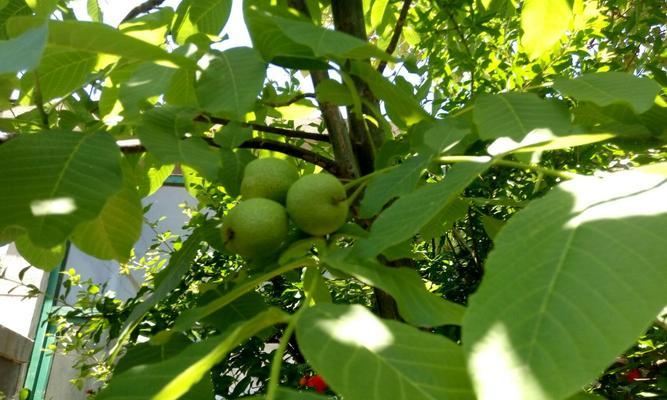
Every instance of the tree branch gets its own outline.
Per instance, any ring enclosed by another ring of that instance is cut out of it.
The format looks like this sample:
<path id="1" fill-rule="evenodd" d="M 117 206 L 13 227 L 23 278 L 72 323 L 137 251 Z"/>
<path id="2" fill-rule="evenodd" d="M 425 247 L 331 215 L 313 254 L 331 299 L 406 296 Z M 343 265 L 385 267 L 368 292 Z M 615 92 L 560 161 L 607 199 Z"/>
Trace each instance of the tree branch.
<path id="1" fill-rule="evenodd" d="M 321 167 L 325 170 L 335 175 L 338 175 L 338 168 L 335 161 L 309 150 L 282 142 L 269 139 L 257 138 L 252 138 L 242 143 L 238 148 L 261 149 L 275 151 L 298 158 Z"/>
<path id="2" fill-rule="evenodd" d="M 404 0 L 404 2 L 395 26 L 394 30 L 393 35 L 385 51 L 387 54 L 392 55 L 396 48 L 401 35 L 403 27 L 405 23 L 412 1 L 413 0 Z M 387 61 L 382 60 L 378 66 L 376 70 L 382 74 L 387 65 Z"/>
<path id="3" fill-rule="evenodd" d="M 251 127 L 255 130 L 269 133 L 278 134 L 287 137 L 294 138 L 298 138 L 317 141 L 329 142 L 329 137 L 328 135 L 313 133 L 297 130 L 292 130 L 283 128 L 275 127 L 252 123 L 241 123 L 242 126 L 247 127 Z M 217 124 L 225 125 L 231 122 L 229 119 L 214 117 L 202 114 L 196 117 L 194 121 L 203 122 L 207 122 Z"/>
<path id="4" fill-rule="evenodd" d="M 163 0 L 148 0 L 143 3 L 137 6 L 130 11 L 120 22 L 123 23 L 136 17 L 141 14 L 146 13 L 159 6 L 165 1 Z"/>

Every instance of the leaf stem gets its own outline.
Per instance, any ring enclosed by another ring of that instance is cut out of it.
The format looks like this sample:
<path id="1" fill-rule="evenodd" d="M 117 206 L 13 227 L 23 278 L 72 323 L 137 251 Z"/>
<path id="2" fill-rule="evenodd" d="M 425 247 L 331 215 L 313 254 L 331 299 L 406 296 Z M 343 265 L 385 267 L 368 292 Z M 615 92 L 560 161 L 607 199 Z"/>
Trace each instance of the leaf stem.
<path id="1" fill-rule="evenodd" d="M 275 400 L 280 381 L 280 373 L 283 361 L 283 357 L 290 339 L 296 327 L 296 323 L 301 313 L 307 306 L 305 303 L 296 313 L 291 316 L 288 324 L 280 340 L 279 345 L 274 354 L 271 367 L 266 398 L 266 400 Z"/>
<path id="2" fill-rule="evenodd" d="M 375 176 L 390 170 L 396 167 L 398 165 L 393 165 L 391 166 L 376 170 L 370 173 L 348 182 L 344 185 L 345 189 L 348 190 L 356 186 L 357 185 L 365 182 L 371 178 Z"/>
<path id="3" fill-rule="evenodd" d="M 582 176 L 578 174 L 566 171 L 557 170 L 533 164 L 528 164 L 509 160 L 499 159 L 493 159 L 487 156 L 443 156 L 435 159 L 435 161 L 444 164 L 451 164 L 463 162 L 490 162 L 494 165 L 520 169 L 533 171 L 539 174 L 557 177 L 562 179 L 569 180 Z"/>

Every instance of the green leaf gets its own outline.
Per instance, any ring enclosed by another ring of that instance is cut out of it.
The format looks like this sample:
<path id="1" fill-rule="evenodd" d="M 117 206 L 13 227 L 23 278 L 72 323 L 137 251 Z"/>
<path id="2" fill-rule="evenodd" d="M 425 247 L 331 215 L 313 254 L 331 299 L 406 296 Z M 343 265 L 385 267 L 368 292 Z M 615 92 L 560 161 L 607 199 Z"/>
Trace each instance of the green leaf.
<path id="1" fill-rule="evenodd" d="M 256 292 L 249 292 L 233 302 L 210 315 L 202 320 L 202 322 L 219 330 L 224 331 L 237 322 L 247 320 L 269 308 L 261 295 Z M 205 304 L 215 298 L 225 294 L 224 283 L 218 287 L 205 291 L 197 303 Z"/>
<path id="2" fill-rule="evenodd" d="M 316 88 L 316 97 L 319 102 L 326 102 L 341 106 L 342 105 L 351 105 L 353 102 L 353 98 L 347 86 L 332 79 L 326 79 L 319 82 Z"/>
<path id="3" fill-rule="evenodd" d="M 247 140 L 252 138 L 252 128 L 237 121 L 232 121 L 227 124 L 219 131 L 215 135 L 215 142 L 224 149 L 235 149 Z"/>
<path id="4" fill-rule="evenodd" d="M 7 39 L 9 38 L 6 27 L 7 21 L 12 17 L 22 15 L 31 15 L 33 10 L 29 7 L 24 0 L 9 0 L 7 4 L 4 8 L 0 7 L 0 39 Z"/>
<path id="5" fill-rule="evenodd" d="M 158 96 L 166 92 L 172 82 L 173 76 L 177 70 L 152 63 L 144 63 L 139 65 L 128 80 L 121 83 L 118 96 L 125 109 L 125 114 L 129 115 L 138 114 L 140 110 L 140 106 L 153 97 L 156 101 Z"/>
<path id="6" fill-rule="evenodd" d="M 310 69 L 315 66 L 318 69 L 327 69 L 327 64 L 318 60 L 309 48 L 290 39 L 281 29 L 276 23 L 272 14 L 263 11 L 259 11 L 252 6 L 248 6 L 249 2 L 244 2 L 244 17 L 254 48 L 262 55 L 263 59 L 269 62 L 291 68 L 301 68 Z"/>
<path id="7" fill-rule="evenodd" d="M 29 29 L 20 35 L 12 39 L 0 41 L 0 54 L 3 54 L 0 58 L 0 74 L 17 72 L 34 69 L 38 64 L 46 44 L 48 32 L 47 25 L 43 24 L 33 29 Z"/>
<path id="8" fill-rule="evenodd" d="M 460 325 L 462 320 L 465 307 L 448 301 L 436 295 L 427 291 L 424 282 L 415 270 L 407 268 L 393 268 L 387 267 L 374 260 L 359 260 L 350 255 L 349 249 L 329 254 L 322 259 L 325 264 L 354 277 L 365 284 L 376 287 L 388 293 L 396 300 L 400 315 L 409 323 L 414 325 L 432 327 L 450 324 L 455 325 Z"/>
<path id="9" fill-rule="evenodd" d="M 380 212 L 383 206 L 392 199 L 403 195 L 413 191 L 418 182 L 422 172 L 430 162 L 430 158 L 422 155 L 418 155 L 405 161 L 401 164 L 391 170 L 372 179 L 365 191 L 364 196 L 360 204 L 360 218 L 369 218 Z"/>
<path id="10" fill-rule="evenodd" d="M 510 219 L 495 239 L 495 245 L 486 262 L 484 281 L 472 297 L 464 319 L 463 342 L 480 399 L 511 398 L 515 399 L 566 398 L 594 379 L 641 335 L 667 301 L 667 265 L 664 253 L 667 240 L 662 233 L 667 223 L 667 179 L 663 174 L 628 171 L 598 177 L 582 177 L 561 184 L 539 200 L 535 200 Z"/>
<path id="11" fill-rule="evenodd" d="M 554 88 L 566 95 L 580 101 L 588 101 L 601 106 L 606 106 L 617 103 L 628 104 L 638 113 L 645 112 L 653 106 L 656 96 L 661 92 L 661 86 L 651 79 L 622 72 L 601 72 L 603 73 L 588 74 L 572 79 L 557 76 L 554 80 Z"/>
<path id="12" fill-rule="evenodd" d="M 298 320 L 296 332 L 300 349 L 309 363 L 335 391 L 347 400 L 387 399 L 404 400 L 475 399 L 465 367 L 465 363 L 460 347 L 441 336 L 424 332 L 396 321 L 382 320 L 360 305 L 337 305 L 321 304 L 305 310 Z"/>
<path id="13" fill-rule="evenodd" d="M 323 27 L 314 25 L 312 22 L 299 19 L 287 18 L 276 16 L 272 16 L 272 21 L 288 38 L 297 43 L 306 46 L 312 50 L 315 56 L 328 58 L 337 57 L 348 59 L 360 59 L 375 58 L 388 61 L 393 61 L 393 57 L 390 55 L 365 41 L 345 33 L 339 31 L 327 29 Z"/>
<path id="14" fill-rule="evenodd" d="M 387 209 L 381 213 L 372 226 L 369 238 L 360 240 L 356 246 L 357 254 L 364 258 L 374 256 L 388 248 L 412 237 L 418 233 L 420 229 L 430 222 L 455 200 L 472 181 L 489 167 L 489 163 L 471 163 L 455 164 L 446 174 L 442 181 L 434 184 L 427 184 L 408 194 L 401 197 Z"/>
<path id="15" fill-rule="evenodd" d="M 174 164 L 161 164 L 151 153 L 145 152 L 133 161 L 128 160 L 129 155 L 126 155 L 125 159 L 127 162 L 123 164 L 124 170 L 124 179 L 131 180 L 131 185 L 138 190 L 139 198 L 143 198 L 153 194 L 162 186 L 164 182 L 172 173 L 174 169 Z"/>
<path id="16" fill-rule="evenodd" d="M 48 272 L 59 266 L 62 262 L 66 253 L 66 244 L 62 243 L 49 248 L 37 246 L 33 243 L 27 235 L 22 235 L 15 241 L 15 245 L 18 251 L 25 260 L 33 266 Z"/>
<path id="17" fill-rule="evenodd" d="M 481 215 L 480 218 L 483 224 L 484 230 L 490 239 L 494 240 L 497 235 L 504 226 L 506 221 L 502 220 L 486 215 Z"/>
<path id="18" fill-rule="evenodd" d="M 101 211 L 108 198 L 120 189 L 122 178 L 120 164 L 120 152 L 112 137 L 106 133 L 100 132 L 89 134 L 60 131 L 43 131 L 35 134 L 22 135 L 0 146 L 0 187 L 12 189 L 0 191 L 0 230 L 13 225 L 23 227 L 36 245 L 48 248 L 64 242 L 78 224 L 96 217 Z"/>
<path id="19" fill-rule="evenodd" d="M 135 187 L 126 186 L 107 201 L 99 216 L 93 220 L 87 221 L 77 226 L 72 235 L 72 242 L 82 251 L 99 259 L 106 260 L 116 260 L 120 262 L 126 262 L 130 257 L 133 246 L 140 238 L 143 222 L 143 209 L 139 195 Z"/>
<path id="20" fill-rule="evenodd" d="M 155 62 L 161 61 L 171 66 L 180 66 L 191 69 L 197 69 L 194 61 L 178 54 L 169 53 L 161 48 L 123 33 L 111 26 L 96 22 L 76 21 L 64 21 L 48 20 L 48 43 L 65 49 L 107 54 L 123 57 L 132 60 L 141 60 Z M 13 17 L 8 23 L 8 32 L 13 33 L 19 33 L 39 24 L 42 19 L 31 17 Z"/>
<path id="21" fill-rule="evenodd" d="M 124 22 L 119 26 L 119 30 L 125 34 L 156 46 L 161 46 L 165 44 L 165 37 L 171 25 L 174 15 L 174 10 L 170 7 L 161 7 L 154 11 L 140 16 Z M 174 53 L 177 54 L 182 54 L 182 48 L 177 48 Z"/>
<path id="22" fill-rule="evenodd" d="M 197 27 L 199 32 L 212 35 L 219 35 L 226 24 L 231 12 L 232 0 L 190 0 L 189 18 L 191 22 Z"/>
<path id="23" fill-rule="evenodd" d="M 114 374 L 119 374 L 124 372 L 135 366 L 156 363 L 164 361 L 177 355 L 190 345 L 194 343 L 185 334 L 171 336 L 168 341 L 161 343 L 155 340 L 149 342 L 139 343 L 129 348 L 125 354 L 114 368 Z"/>
<path id="24" fill-rule="evenodd" d="M 566 135 L 571 131 L 570 117 L 565 105 L 554 100 L 542 100 L 534 94 L 524 93 L 505 93 L 507 94 L 485 95 L 480 96 L 475 103 L 473 119 L 478 128 L 479 137 L 484 140 L 502 138 L 489 148 L 490 154 L 496 154 L 525 146 L 552 140 L 556 137 Z"/>
<path id="25" fill-rule="evenodd" d="M 448 231 L 453 227 L 456 222 L 466 216 L 470 205 L 469 202 L 460 198 L 456 198 L 427 224 L 420 230 L 420 234 L 423 240 L 429 240 L 443 236 Z"/>
<path id="26" fill-rule="evenodd" d="M 521 15 L 521 26 L 523 34 L 521 38 L 521 45 L 531 59 L 539 58 L 552 50 L 556 44 L 560 42 L 569 26 L 572 18 L 572 10 L 567 0 L 526 0 L 523 4 Z"/>
<path id="27" fill-rule="evenodd" d="M 255 50 L 245 47 L 238 47 L 222 52 L 216 53 L 198 81 L 196 89 L 199 102 L 202 108 L 212 113 L 225 115 L 233 119 L 244 120 L 245 114 L 252 110 L 257 97 L 263 86 L 266 73 L 266 65 Z"/>
<path id="28" fill-rule="evenodd" d="M 175 71 L 171 80 L 169 87 L 164 95 L 165 101 L 171 105 L 193 107 L 199 108 L 198 100 L 196 95 L 195 86 L 195 71 L 183 69 Z"/>
<path id="29" fill-rule="evenodd" d="M 417 123 L 429 117 L 427 113 L 422 108 L 412 93 L 407 92 L 401 88 L 391 83 L 367 63 L 354 62 L 350 72 L 360 78 L 367 83 L 373 93 L 381 100 L 385 102 L 386 106 L 392 110 L 393 114 L 397 116 L 400 120 L 394 122 L 409 126 Z"/>
<path id="30" fill-rule="evenodd" d="M 220 162 L 217 152 L 200 137 L 186 137 L 186 133 L 190 133 L 193 128 L 193 119 L 198 113 L 194 110 L 166 106 L 152 109 L 144 114 L 143 120 L 137 128 L 138 135 L 142 143 L 160 162 L 168 164 L 182 163 L 195 169 L 198 173 L 211 182 L 215 182 L 218 178 L 220 167 Z"/>
<path id="31" fill-rule="evenodd" d="M 222 167 L 219 176 L 219 180 L 228 195 L 235 197 L 240 194 L 240 186 L 246 164 L 255 159 L 255 157 L 250 150 L 242 149 L 237 150 L 225 149 L 224 148 L 220 150 L 220 156 Z"/>
<path id="32" fill-rule="evenodd" d="M 82 85 L 86 83 L 96 65 L 98 58 L 96 54 L 83 51 L 74 51 L 54 46 L 47 46 L 37 69 L 41 93 L 44 100 L 47 100 L 66 95 L 77 89 Z"/>
<path id="33" fill-rule="evenodd" d="M 381 24 L 385 18 L 386 14 L 392 10 L 388 7 L 389 0 L 374 0 L 371 10 L 370 20 L 371 26 L 374 31 L 377 27 Z"/>
<path id="34" fill-rule="evenodd" d="M 99 22 L 103 22 L 103 14 L 101 8 L 100 8 L 98 0 L 87 0 L 87 11 L 92 21 Z"/>
<path id="35" fill-rule="evenodd" d="M 210 337 L 198 343 L 190 345 L 178 354 L 161 362 L 137 366 L 115 376 L 104 390 L 97 396 L 101 400 L 127 400 L 136 399 L 173 400 L 181 398 L 187 392 L 208 373 L 210 369 L 225 358 L 229 352 L 252 336 L 273 325 L 286 322 L 288 316 L 278 309 L 272 308 L 248 320 L 234 325 L 220 335 Z"/>

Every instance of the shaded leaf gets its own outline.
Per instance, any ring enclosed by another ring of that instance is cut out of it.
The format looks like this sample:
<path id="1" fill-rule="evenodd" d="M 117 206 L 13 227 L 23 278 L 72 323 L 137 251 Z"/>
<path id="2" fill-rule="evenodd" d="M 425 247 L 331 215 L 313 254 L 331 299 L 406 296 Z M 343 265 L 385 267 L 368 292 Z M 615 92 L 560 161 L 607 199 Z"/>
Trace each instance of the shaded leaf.
<path id="1" fill-rule="evenodd" d="M 252 110 L 257 97 L 263 86 L 266 72 L 266 65 L 255 50 L 245 47 L 239 47 L 218 53 L 211 59 L 209 65 L 204 71 L 197 84 L 196 90 L 200 105 L 204 109 L 212 113 L 224 115 L 234 119 L 243 120 L 246 113 Z"/>
<path id="2" fill-rule="evenodd" d="M 166 106 L 152 109 L 144 114 L 142 122 L 137 128 L 137 132 L 142 143 L 160 162 L 168 164 L 182 163 L 191 167 L 208 180 L 214 183 L 217 179 L 220 168 L 220 161 L 216 150 L 211 147 L 201 137 L 186 137 L 186 133 L 191 133 L 194 128 L 193 119 L 197 114 L 196 110 Z"/>
<path id="3" fill-rule="evenodd" d="M 3 54 L 0 58 L 0 74 L 11 73 L 33 69 L 38 65 L 47 40 L 48 30 L 47 25 L 43 24 L 35 28 L 27 30 L 21 34 L 11 39 L 0 42 L 0 54 Z"/>
<path id="4" fill-rule="evenodd" d="M 352 64 L 351 73 L 365 81 L 376 96 L 385 103 L 400 120 L 397 122 L 409 126 L 429 117 L 427 113 L 422 108 L 412 93 L 407 93 L 399 87 L 391 83 L 367 63 L 357 62 Z"/>
<path id="5" fill-rule="evenodd" d="M 121 184 L 120 151 L 110 134 L 100 132 L 88 134 L 60 131 L 43 131 L 32 135 L 22 135 L 0 146 L 0 187 L 13 189 L 0 191 L 0 230 L 13 225 L 23 227 L 37 246 L 50 247 L 64 242 L 78 224 L 96 217 L 101 211 L 108 198 L 120 189 Z"/>
<path id="6" fill-rule="evenodd" d="M 37 69 L 41 93 L 44 100 L 48 100 L 57 97 L 64 96 L 77 89 L 87 81 L 96 64 L 98 59 L 97 54 L 89 52 L 65 49 L 54 46 L 47 46 Z"/>
<path id="7" fill-rule="evenodd" d="M 353 98 L 347 86 L 341 83 L 331 79 L 326 79 L 319 82 L 316 88 L 316 94 L 318 102 L 327 102 L 338 105 L 349 105 L 353 104 Z"/>
<path id="8" fill-rule="evenodd" d="M 71 240 L 82 251 L 96 258 L 106 260 L 116 260 L 120 262 L 126 262 L 130 257 L 132 248 L 141 235 L 143 220 L 143 209 L 139 195 L 135 187 L 126 186 L 108 200 L 104 206 L 99 216 L 94 219 L 81 224 L 74 230 Z"/>
<path id="9" fill-rule="evenodd" d="M 356 246 L 357 254 L 365 258 L 373 256 L 388 248 L 412 237 L 437 216 L 459 196 L 462 192 L 475 178 L 489 167 L 489 163 L 465 163 L 455 165 L 449 170 L 442 181 L 434 184 L 427 184 L 410 193 L 403 196 L 381 213 L 372 226 L 369 238 L 360 240 Z"/>
<path id="10" fill-rule="evenodd" d="M 226 193 L 233 197 L 239 196 L 241 182 L 246 165 L 255 158 L 251 151 L 246 149 L 232 150 L 224 148 L 220 150 L 220 158 L 222 166 L 219 176 L 219 180 L 224 188 Z"/>
<path id="11" fill-rule="evenodd" d="M 430 162 L 430 158 L 423 155 L 418 155 L 405 161 L 401 164 L 391 170 L 372 179 L 365 191 L 364 196 L 360 204 L 360 218 L 369 218 L 380 212 L 383 206 L 392 199 L 403 195 L 413 191 L 418 182 L 422 172 Z"/>
<path id="12" fill-rule="evenodd" d="M 457 325 L 461 323 L 465 308 L 461 305 L 450 302 L 426 290 L 424 282 L 416 271 L 408 268 L 392 268 L 384 266 L 376 261 L 354 259 L 347 250 L 340 250 L 334 253 L 329 254 L 322 259 L 324 263 L 338 270 L 351 275 L 365 284 L 379 288 L 388 293 L 396 300 L 400 314 L 407 322 L 415 325 L 432 327 L 449 324 Z"/>
<path id="13" fill-rule="evenodd" d="M 181 55 L 169 53 L 161 48 L 123 33 L 111 26 L 96 22 L 76 21 L 66 21 L 48 20 L 48 43 L 66 49 L 108 54 L 123 57 L 131 60 L 162 61 L 192 69 L 196 68 L 195 62 Z M 8 23 L 8 29 L 10 33 L 17 34 L 41 23 L 41 19 L 32 17 L 14 17 Z"/>

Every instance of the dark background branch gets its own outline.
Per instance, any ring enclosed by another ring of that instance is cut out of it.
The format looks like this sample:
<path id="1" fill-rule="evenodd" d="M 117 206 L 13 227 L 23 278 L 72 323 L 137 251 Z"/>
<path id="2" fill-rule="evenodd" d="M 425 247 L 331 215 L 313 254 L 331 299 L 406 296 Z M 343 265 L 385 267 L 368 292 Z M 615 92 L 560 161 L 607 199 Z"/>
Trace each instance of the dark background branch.
<path id="1" fill-rule="evenodd" d="M 272 133 L 292 138 L 298 138 L 325 142 L 329 142 L 329 136 L 327 135 L 307 132 L 298 130 L 294 130 L 251 123 L 241 123 L 242 126 L 247 127 L 251 127 L 255 130 L 263 132 Z M 200 122 L 208 122 L 218 124 L 225 125 L 231 122 L 229 119 L 215 117 L 204 115 L 200 115 L 194 119 Z"/>
<path id="2" fill-rule="evenodd" d="M 392 37 L 385 51 L 387 54 L 392 55 L 396 49 L 409 11 L 412 1 L 413 0 L 404 0 L 403 5 L 396 23 Z M 377 69 L 378 72 L 383 73 L 387 65 L 387 61 L 382 60 L 378 66 Z"/>
<path id="3" fill-rule="evenodd" d="M 338 168 L 335 161 L 309 150 L 274 140 L 259 138 L 253 138 L 242 143 L 238 148 L 262 149 L 275 151 L 298 158 L 321 167 L 325 170 L 335 175 L 338 173 Z"/>
<path id="4" fill-rule="evenodd" d="M 165 1 L 163 0 L 149 0 L 132 9 L 122 20 L 121 23 L 125 22 L 134 18 L 141 14 L 146 13 L 159 6 Z"/>

